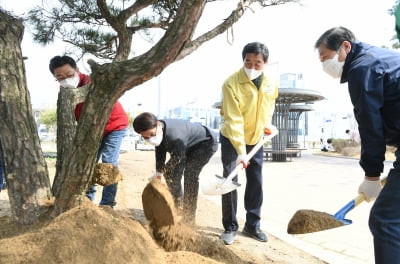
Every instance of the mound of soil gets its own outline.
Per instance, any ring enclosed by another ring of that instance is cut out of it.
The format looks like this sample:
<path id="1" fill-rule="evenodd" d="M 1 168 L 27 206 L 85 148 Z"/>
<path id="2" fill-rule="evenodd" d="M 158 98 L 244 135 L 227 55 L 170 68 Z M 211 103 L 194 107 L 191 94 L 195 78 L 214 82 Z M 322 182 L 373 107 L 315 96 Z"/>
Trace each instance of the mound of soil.
<path id="1" fill-rule="evenodd" d="M 250 263 L 250 262 L 243 260 L 227 247 L 223 243 L 220 239 L 211 238 L 207 236 L 203 236 L 184 224 L 185 223 L 178 223 L 171 226 L 165 226 L 159 229 L 154 232 L 154 237 L 162 247 L 168 251 L 187 251 L 196 253 L 200 255 L 208 257 L 223 263 L 238 264 Z M 189 263 L 195 263 L 194 261 Z"/>
<path id="2" fill-rule="evenodd" d="M 194 252 L 207 257 L 226 263 L 236 264 L 247 263 L 229 249 L 218 239 L 203 236 L 182 222 L 177 222 L 177 213 L 174 204 L 173 198 L 166 184 L 154 178 L 144 189 L 142 195 L 142 202 L 145 215 L 150 224 L 155 239 L 166 251 L 185 251 Z"/>
<path id="3" fill-rule="evenodd" d="M 99 207 L 88 201 L 82 205 L 67 212 L 47 223 L 43 223 L 41 228 L 18 236 L 2 239 L 2 247 L 0 247 L 0 258 L 2 263 L 30 263 L 34 264 L 45 263 L 183 263 L 188 263 L 186 259 L 191 259 L 195 263 L 219 263 L 215 261 L 191 252 L 166 252 L 157 245 L 144 227 L 137 221 L 114 211 L 109 207 Z"/>
<path id="4" fill-rule="evenodd" d="M 298 210 L 291 219 L 288 224 L 287 232 L 290 234 L 303 234 L 321 231 L 342 226 L 344 225 L 342 222 L 336 219 L 331 215 L 324 212 L 320 212 L 312 210 Z"/>

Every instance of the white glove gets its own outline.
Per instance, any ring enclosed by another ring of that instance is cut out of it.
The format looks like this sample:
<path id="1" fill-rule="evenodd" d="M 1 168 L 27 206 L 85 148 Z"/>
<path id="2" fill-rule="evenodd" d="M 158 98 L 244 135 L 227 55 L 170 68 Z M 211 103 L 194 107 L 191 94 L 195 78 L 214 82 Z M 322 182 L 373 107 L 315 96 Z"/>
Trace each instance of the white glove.
<path id="1" fill-rule="evenodd" d="M 264 129 L 264 135 L 269 135 L 274 133 L 278 133 L 278 131 L 277 127 L 271 124 L 267 125 L 266 125 Z"/>
<path id="2" fill-rule="evenodd" d="M 380 180 L 373 181 L 364 179 L 362 183 L 360 185 L 358 191 L 359 194 L 363 193 L 367 202 L 370 202 L 376 199 L 380 192 L 382 187 Z"/>
<path id="3" fill-rule="evenodd" d="M 246 155 L 242 154 L 240 156 L 239 154 L 236 161 L 236 165 L 242 164 L 243 166 L 243 168 L 247 168 L 247 166 L 251 163 L 248 160 Z"/>
<path id="4" fill-rule="evenodd" d="M 147 179 L 150 181 L 152 181 L 154 179 L 160 180 L 161 182 L 165 182 L 165 180 L 163 176 L 163 173 L 159 172 L 155 172 L 152 176 Z"/>

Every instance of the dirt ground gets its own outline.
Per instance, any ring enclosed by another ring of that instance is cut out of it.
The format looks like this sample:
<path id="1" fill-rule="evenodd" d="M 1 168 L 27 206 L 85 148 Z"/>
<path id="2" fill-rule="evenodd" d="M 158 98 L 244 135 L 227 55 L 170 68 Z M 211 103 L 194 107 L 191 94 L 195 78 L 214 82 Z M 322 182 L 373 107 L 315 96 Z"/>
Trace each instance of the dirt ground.
<path id="1" fill-rule="evenodd" d="M 28 227 L 15 227 L 10 220 L 10 211 L 7 191 L 1 191 L 0 196 L 0 263 L 105 263 L 155 263 L 159 264 L 208 263 L 242 263 L 319 264 L 324 262 L 268 234 L 270 240 L 265 244 L 243 236 L 239 233 L 240 239 L 230 246 L 225 246 L 218 238 L 222 231 L 220 207 L 200 195 L 195 226 L 189 226 L 179 223 L 165 233 L 163 240 L 156 239 L 144 215 L 141 198 L 143 190 L 148 183 L 148 177 L 154 173 L 154 151 L 130 151 L 120 155 L 119 167 L 125 178 L 119 184 L 117 199 L 117 205 L 114 210 L 107 207 L 96 206 L 100 197 L 101 188 L 99 188 L 95 203 L 89 201 L 63 214 L 49 222 L 44 222 Z M 50 174 L 54 174 L 54 159 L 48 163 Z"/>

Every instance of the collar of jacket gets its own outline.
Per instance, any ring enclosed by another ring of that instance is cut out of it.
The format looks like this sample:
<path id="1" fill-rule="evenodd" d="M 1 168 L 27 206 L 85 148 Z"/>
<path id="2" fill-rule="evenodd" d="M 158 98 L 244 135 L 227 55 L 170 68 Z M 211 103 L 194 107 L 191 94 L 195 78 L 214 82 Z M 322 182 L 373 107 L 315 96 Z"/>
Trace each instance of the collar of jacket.
<path id="1" fill-rule="evenodd" d="M 355 58 L 356 57 L 361 53 L 364 48 L 364 44 L 358 41 L 355 41 L 351 43 L 351 49 L 349 53 L 348 52 L 343 68 L 343 72 L 340 81 L 340 83 L 344 83 L 348 81 L 348 72 L 352 62 Z"/>

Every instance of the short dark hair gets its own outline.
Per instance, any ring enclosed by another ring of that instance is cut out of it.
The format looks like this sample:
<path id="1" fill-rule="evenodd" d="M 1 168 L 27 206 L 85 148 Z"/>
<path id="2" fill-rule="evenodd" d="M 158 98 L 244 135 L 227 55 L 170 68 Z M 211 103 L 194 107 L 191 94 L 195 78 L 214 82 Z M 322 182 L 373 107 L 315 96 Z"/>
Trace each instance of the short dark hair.
<path id="1" fill-rule="evenodd" d="M 268 61 L 269 53 L 268 48 L 263 43 L 257 42 L 252 42 L 245 45 L 242 51 L 242 59 L 244 60 L 246 56 L 246 54 L 251 53 L 258 55 L 258 54 L 262 54 L 263 56 L 264 62 L 266 62 Z"/>
<path id="2" fill-rule="evenodd" d="M 328 30 L 322 34 L 316 42 L 315 44 L 315 48 L 317 49 L 323 44 L 325 44 L 328 49 L 333 50 L 338 50 L 344 41 L 354 42 L 356 39 L 354 34 L 348 29 L 340 26 L 341 27 L 335 27 Z"/>
<path id="3" fill-rule="evenodd" d="M 72 68 L 77 69 L 77 67 L 76 63 L 74 59 L 66 55 L 62 56 L 56 56 L 51 59 L 49 65 L 49 69 L 52 74 L 54 74 L 54 69 L 61 67 L 67 64 L 69 64 Z"/>
<path id="4" fill-rule="evenodd" d="M 157 118 L 154 114 L 147 112 L 143 112 L 134 119 L 133 123 L 133 127 L 136 133 L 139 133 L 155 127 L 157 126 Z"/>

